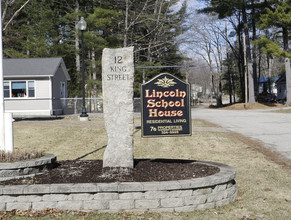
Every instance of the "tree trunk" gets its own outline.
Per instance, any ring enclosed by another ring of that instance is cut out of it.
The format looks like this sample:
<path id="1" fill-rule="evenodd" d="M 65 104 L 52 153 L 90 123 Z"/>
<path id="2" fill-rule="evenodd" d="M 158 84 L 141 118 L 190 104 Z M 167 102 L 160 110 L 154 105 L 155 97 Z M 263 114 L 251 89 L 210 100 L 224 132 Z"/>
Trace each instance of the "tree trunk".
<path id="1" fill-rule="evenodd" d="M 92 79 L 95 80 L 97 79 L 96 66 L 96 59 L 94 49 L 93 47 L 93 51 L 91 53 L 91 58 L 92 66 L 91 64 L 92 68 Z"/>
<path id="2" fill-rule="evenodd" d="M 91 66 L 90 65 L 89 70 L 91 68 L 91 71 L 89 71 L 86 73 L 87 77 L 87 79 L 92 80 L 93 73 L 92 68 L 92 51 L 90 50 L 88 50 L 87 55 L 88 53 L 87 58 L 89 61 Z"/>
<path id="3" fill-rule="evenodd" d="M 232 88 L 233 92 L 233 102 L 236 103 L 236 90 L 235 81 L 234 74 L 231 74 L 232 86 L 233 90 Z"/>
<path id="4" fill-rule="evenodd" d="M 254 56 L 252 58 L 253 62 L 253 67 L 252 65 L 253 71 L 254 88 L 255 94 L 255 100 L 257 101 L 259 93 L 258 87 L 257 76 L 257 56 L 256 51 L 257 53 L 256 45 L 253 45 L 252 55 Z M 252 40 L 255 41 L 256 39 L 256 26 L 255 15 L 255 11 L 254 0 L 251 1 L 252 5 L 252 25 L 253 35 Z"/>
<path id="5" fill-rule="evenodd" d="M 241 90 L 241 94 L 242 100 L 245 100 L 245 95 L 244 90 L 245 92 L 244 83 L 244 65 L 241 65 L 244 63 L 243 58 L 243 56 L 239 56 L 237 60 L 237 62 L 239 73 L 240 84 Z M 239 54 L 242 55 L 243 55 L 244 51 L 243 53 L 243 45 L 241 41 L 241 35 L 239 32 L 239 39 L 238 37 L 239 45 Z"/>
<path id="6" fill-rule="evenodd" d="M 147 49 L 148 52 L 147 57 L 147 61 L 151 63 L 152 62 L 151 51 L 151 38 L 148 43 L 148 51 Z"/>
<path id="7" fill-rule="evenodd" d="M 258 65 L 258 97 L 256 98 L 259 98 L 259 81 L 261 77 L 261 70 L 262 56 L 261 50 L 259 50 Z"/>
<path id="8" fill-rule="evenodd" d="M 269 77 L 268 81 L 269 85 L 268 84 L 269 88 L 269 92 L 271 93 L 272 92 L 271 87 L 271 82 L 272 72 L 273 60 L 272 59 L 268 57 L 267 59 L 268 65 L 268 79 Z"/>
<path id="9" fill-rule="evenodd" d="M 226 46 L 227 66 L 228 83 L 229 95 L 229 103 L 232 104 L 232 85 L 231 78 L 230 65 L 230 61 L 228 47 L 228 37 L 227 24 L 227 20 L 225 17 L 225 30 Z"/>
<path id="10" fill-rule="evenodd" d="M 221 77 L 219 77 L 219 83 L 218 90 L 216 98 L 217 106 L 222 106 L 223 105 L 222 100 L 222 88 Z"/>
<path id="11" fill-rule="evenodd" d="M 79 37 L 79 31 L 77 25 L 77 24 L 79 21 L 79 17 L 77 14 L 75 22 L 75 48 L 76 54 L 75 52 L 76 62 L 76 70 L 79 76 L 82 74 L 80 74 L 81 70 L 80 72 L 81 67 L 79 66 L 81 66 L 80 61 L 80 57 L 79 50 L 80 52 Z M 76 9 L 75 7 L 75 11 L 78 15 L 79 9 L 79 4 L 78 0 L 76 0 L 75 5 Z"/>
<path id="12" fill-rule="evenodd" d="M 291 75 L 290 60 L 289 58 L 285 58 L 285 62 L 286 78 L 286 101 L 287 105 L 291 105 Z"/>
<path id="13" fill-rule="evenodd" d="M 128 31 L 128 18 L 129 8 L 129 4 L 128 0 L 125 0 L 126 5 L 125 12 L 125 20 L 124 35 L 124 39 L 123 46 L 126 47 L 127 47 Z"/>
<path id="14" fill-rule="evenodd" d="M 249 31 L 247 18 L 246 9 L 246 0 L 244 0 L 244 3 L 242 9 L 242 14 L 244 27 L 245 37 L 246 55 L 247 59 L 247 63 L 248 79 L 248 92 L 249 98 L 248 102 L 251 103 L 255 103 L 254 86 L 254 82 L 253 69 L 251 51 L 250 44 Z"/>
<path id="15" fill-rule="evenodd" d="M 287 105 L 291 105 L 291 72 L 290 63 L 290 59 L 286 57 L 285 59 L 285 63 L 286 79 L 286 101 Z M 283 27 L 283 39 L 284 51 L 289 52 L 288 34 L 288 29 L 285 27 Z"/>
<path id="16" fill-rule="evenodd" d="M 232 104 L 232 85 L 231 76 L 230 65 L 228 60 L 227 67 L 228 77 L 228 81 L 229 95 L 229 103 Z M 229 59 L 228 56 L 227 54 L 227 60 L 228 58 Z"/>
<path id="17" fill-rule="evenodd" d="M 257 50 L 255 45 L 253 45 L 253 60 L 252 67 L 253 71 L 253 75 L 252 79 L 253 77 L 254 89 L 255 93 L 254 94 L 256 102 L 259 94 L 259 89 L 257 77 L 257 57 L 256 50 Z M 253 40 L 256 40 L 254 37 Z M 255 33 L 254 31 L 253 33 Z"/>

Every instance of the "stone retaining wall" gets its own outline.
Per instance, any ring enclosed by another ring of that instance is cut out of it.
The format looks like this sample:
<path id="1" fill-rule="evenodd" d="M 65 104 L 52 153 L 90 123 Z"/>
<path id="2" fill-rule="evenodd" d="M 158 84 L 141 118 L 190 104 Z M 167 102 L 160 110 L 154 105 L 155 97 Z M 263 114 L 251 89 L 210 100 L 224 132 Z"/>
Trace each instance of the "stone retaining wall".
<path id="1" fill-rule="evenodd" d="M 30 185 L 0 185 L 0 211 L 10 211 L 14 209 L 23 210 L 27 210 L 31 209 L 38 210 L 42 210 L 46 208 L 52 208 L 64 210 L 97 210 L 101 212 L 136 211 L 168 212 L 177 211 L 191 211 L 211 208 L 225 205 L 235 200 L 237 196 L 237 188 L 234 180 L 235 174 L 235 169 L 226 165 L 208 162 L 200 162 L 209 165 L 220 167 L 220 172 L 211 176 L 186 180 L 157 182 L 127 182 L 105 183 L 64 184 Z"/>

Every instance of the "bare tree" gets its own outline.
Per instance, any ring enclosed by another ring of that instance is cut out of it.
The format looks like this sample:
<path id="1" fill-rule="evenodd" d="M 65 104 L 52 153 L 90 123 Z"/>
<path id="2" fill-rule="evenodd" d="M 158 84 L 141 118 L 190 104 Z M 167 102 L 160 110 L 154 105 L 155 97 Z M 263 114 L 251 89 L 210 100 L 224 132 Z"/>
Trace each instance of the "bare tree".
<path id="1" fill-rule="evenodd" d="M 194 68 L 188 68 L 188 82 L 191 84 L 196 84 L 202 86 L 202 94 L 206 99 L 210 94 L 212 82 L 211 84 L 211 73 L 210 73 L 208 64 L 205 61 L 205 60 L 200 57 L 199 57 L 194 60 L 188 61 L 186 64 L 192 65 L 194 61 Z"/>
<path id="2" fill-rule="evenodd" d="M 124 32 L 123 46 L 135 46 L 135 52 L 139 53 L 143 51 L 144 56 L 146 56 L 148 62 L 153 62 L 152 57 L 158 57 L 163 54 L 164 50 L 170 45 L 174 45 L 175 41 L 174 37 L 170 38 L 169 36 L 173 36 L 179 34 L 178 30 L 173 31 L 174 23 L 181 22 L 176 20 L 172 20 L 175 16 L 172 10 L 173 1 L 157 0 L 147 0 L 143 2 L 142 1 L 130 0 L 122 0 L 125 2 L 119 7 L 124 7 L 125 14 L 124 17 Z M 143 4 L 137 7 L 136 4 L 140 4 Z M 140 26 L 143 29 L 139 29 Z"/>
<path id="3" fill-rule="evenodd" d="M 139 23 L 141 22 L 139 19 L 144 13 L 146 9 L 148 4 L 148 0 L 147 0 L 142 4 L 144 4 L 142 8 L 139 12 L 136 13 L 136 17 L 135 15 L 130 21 L 130 15 L 129 17 L 130 9 L 134 4 L 135 3 L 134 0 L 132 1 L 128 0 L 124 0 L 125 5 L 125 9 L 124 14 L 125 12 L 124 19 L 124 33 L 123 46 L 126 47 L 128 46 L 128 36 L 130 28 L 132 28 L 138 21 Z"/>
<path id="4" fill-rule="evenodd" d="M 188 40 L 183 39 L 184 43 L 183 44 L 186 49 L 191 51 L 195 54 L 200 56 L 208 65 L 209 69 L 211 75 L 212 89 L 216 96 L 217 105 L 222 105 L 222 83 L 223 49 L 225 46 L 225 41 L 222 35 L 226 34 L 223 30 L 223 24 L 214 16 L 210 16 L 196 15 L 195 18 L 191 22 L 191 28 L 185 36 Z"/>
<path id="5" fill-rule="evenodd" d="M 3 31 L 5 31 L 9 25 L 15 18 L 19 13 L 30 1 L 31 0 L 27 0 L 20 8 L 16 10 L 13 14 L 5 24 L 3 28 Z M 5 19 L 6 21 L 6 18 L 8 7 L 10 7 L 14 4 L 16 0 L 7 0 L 2 2 L 4 2 L 4 9 L 2 15 L 2 23 L 3 23 Z"/>

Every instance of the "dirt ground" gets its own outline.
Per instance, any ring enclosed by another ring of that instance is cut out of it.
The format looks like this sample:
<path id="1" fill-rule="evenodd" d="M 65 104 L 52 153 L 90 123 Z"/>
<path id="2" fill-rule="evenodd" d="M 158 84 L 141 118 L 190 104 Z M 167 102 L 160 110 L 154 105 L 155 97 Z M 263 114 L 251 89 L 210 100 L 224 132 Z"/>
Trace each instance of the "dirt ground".
<path id="1" fill-rule="evenodd" d="M 135 164 L 133 169 L 129 169 L 125 173 L 123 169 L 115 168 L 114 170 L 106 169 L 107 168 L 102 169 L 102 160 L 74 160 L 60 161 L 57 163 L 55 168 L 46 171 L 42 174 L 34 177 L 22 179 L 5 181 L 1 184 L 7 185 L 30 184 L 47 184 L 70 183 L 95 183 L 126 182 L 140 182 L 163 181 L 179 180 L 197 178 L 208 176 L 219 172 L 219 168 L 188 160 L 177 160 L 153 159 L 155 160 L 147 159 L 135 160 Z"/>
<path id="2" fill-rule="evenodd" d="M 224 105 L 220 107 L 215 106 L 211 105 L 210 104 L 209 108 L 217 108 L 225 110 L 243 110 L 248 109 L 246 110 L 263 109 L 280 108 L 287 107 L 283 104 L 279 103 L 271 103 L 273 102 L 267 103 L 261 103 L 255 102 L 257 103 L 249 104 L 245 105 L 245 103 L 238 103 L 230 105 Z"/>

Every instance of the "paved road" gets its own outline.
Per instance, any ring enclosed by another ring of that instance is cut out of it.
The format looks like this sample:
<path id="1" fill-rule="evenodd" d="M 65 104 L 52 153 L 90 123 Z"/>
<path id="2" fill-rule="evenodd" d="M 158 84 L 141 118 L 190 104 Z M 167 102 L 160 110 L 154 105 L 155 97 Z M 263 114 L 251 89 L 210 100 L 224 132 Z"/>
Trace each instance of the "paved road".
<path id="1" fill-rule="evenodd" d="M 203 119 L 215 124 L 219 125 L 227 130 L 237 132 L 245 136 L 249 137 L 253 139 L 262 141 L 265 145 L 267 147 L 278 152 L 279 154 L 288 159 L 291 160 L 291 114 L 275 113 L 263 110 L 248 110 L 236 111 L 211 109 L 199 108 L 193 108 L 192 111 L 192 118 L 197 119 Z"/>

